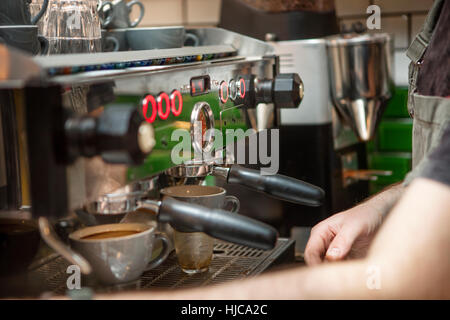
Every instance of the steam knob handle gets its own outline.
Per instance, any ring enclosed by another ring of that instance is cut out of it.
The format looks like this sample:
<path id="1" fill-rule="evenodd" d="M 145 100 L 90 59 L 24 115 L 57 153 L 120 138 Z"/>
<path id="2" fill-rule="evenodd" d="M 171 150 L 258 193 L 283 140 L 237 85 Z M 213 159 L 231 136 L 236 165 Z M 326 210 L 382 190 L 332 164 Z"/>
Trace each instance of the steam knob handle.
<path id="1" fill-rule="evenodd" d="M 255 80 L 255 100 L 256 104 L 261 103 L 274 103 L 276 108 L 295 108 L 299 106 L 304 94 L 303 83 L 298 74 L 294 73 L 287 74 L 279 74 L 272 80 Z"/>
<path id="2" fill-rule="evenodd" d="M 72 159 L 78 156 L 90 157 L 101 155 L 105 162 L 123 164 L 140 164 L 152 150 L 155 144 L 155 140 L 153 128 L 143 117 L 135 107 L 121 106 L 109 106 L 97 117 L 89 116 L 70 118 L 65 122 L 65 131 L 69 149 L 69 154 Z"/>
<path id="3" fill-rule="evenodd" d="M 151 124 L 147 123 L 141 114 L 135 107 L 112 106 L 107 108 L 99 118 L 97 126 L 97 145 L 101 153 L 103 159 L 107 162 L 114 163 L 137 164 L 141 163 L 151 151 L 155 144 L 154 132 Z"/>
<path id="4" fill-rule="evenodd" d="M 280 74 L 275 77 L 273 85 L 273 102 L 277 108 L 297 108 L 302 100 L 303 99 L 304 91 L 303 83 L 300 77 L 297 73 L 290 73 L 288 74 Z"/>

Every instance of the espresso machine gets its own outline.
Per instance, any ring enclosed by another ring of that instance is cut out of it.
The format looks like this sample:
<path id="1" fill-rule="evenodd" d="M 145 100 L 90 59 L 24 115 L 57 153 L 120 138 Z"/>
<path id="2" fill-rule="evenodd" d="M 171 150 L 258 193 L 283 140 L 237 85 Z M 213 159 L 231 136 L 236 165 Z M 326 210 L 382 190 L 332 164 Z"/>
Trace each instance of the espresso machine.
<path id="1" fill-rule="evenodd" d="M 198 40 L 198 46 L 128 51 L 31 57 L 4 46 L 0 46 L 1 64 L 0 71 L 1 123 L 3 138 L 0 144 L 0 169 L 7 173 L 1 180 L 1 210 L 12 216 L 30 213 L 33 218 L 38 218 L 41 238 L 56 252 L 32 263 L 27 269 L 41 289 L 58 293 L 64 290 L 65 269 L 68 264 L 77 264 L 88 274 L 83 261 L 64 245 L 64 232 L 54 232 L 74 225 L 67 216 L 77 216 L 85 225 L 118 222 L 128 213 L 144 207 L 154 212 L 159 225 L 204 232 L 216 238 L 214 272 L 190 278 L 175 268 L 173 259 L 143 276 L 137 289 L 160 286 L 204 285 L 257 274 L 278 263 L 292 262 L 294 241 L 278 237 L 275 228 L 244 215 L 231 215 L 219 209 L 213 210 L 169 199 L 161 199 L 159 191 L 166 186 L 185 184 L 200 184 L 206 176 L 214 176 L 227 185 L 237 184 L 274 198 L 308 206 L 320 206 L 324 195 L 323 189 L 284 175 L 261 175 L 262 170 L 267 163 L 237 163 L 235 149 L 224 143 L 211 154 L 212 147 L 220 138 L 208 136 L 209 128 L 227 134 L 228 129 L 253 130 L 251 135 L 234 138 L 248 149 L 253 137 L 257 138 L 280 125 L 280 111 L 285 108 L 297 108 L 303 98 L 303 82 L 296 73 L 282 74 L 279 70 L 279 60 L 270 44 L 218 28 L 185 30 Z M 173 156 L 179 142 L 174 136 L 179 129 L 191 138 L 188 155 L 183 153 L 178 163 Z M 143 32 L 136 28 L 128 32 Z"/>

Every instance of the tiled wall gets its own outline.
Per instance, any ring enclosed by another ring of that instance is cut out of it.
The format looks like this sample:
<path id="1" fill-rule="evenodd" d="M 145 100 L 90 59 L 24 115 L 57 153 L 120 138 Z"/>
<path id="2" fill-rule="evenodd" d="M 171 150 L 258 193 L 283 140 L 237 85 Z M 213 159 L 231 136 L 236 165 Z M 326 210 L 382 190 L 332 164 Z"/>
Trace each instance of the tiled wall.
<path id="1" fill-rule="evenodd" d="M 420 30 L 424 22 L 427 13 L 434 0 L 335 0 L 336 11 L 341 24 L 349 26 L 353 23 L 359 21 L 365 24 L 368 15 L 366 12 L 367 7 L 372 4 L 380 6 L 381 12 L 381 28 L 380 32 L 387 32 L 394 35 L 395 55 L 395 76 L 396 84 L 406 86 L 407 84 L 407 72 L 409 61 L 405 54 L 405 51 L 414 37 Z"/>
<path id="2" fill-rule="evenodd" d="M 220 15 L 221 0 L 140 0 L 145 6 L 146 12 L 143 20 L 139 26 L 145 27 L 171 25 L 209 26 L 217 25 L 219 21 Z"/>

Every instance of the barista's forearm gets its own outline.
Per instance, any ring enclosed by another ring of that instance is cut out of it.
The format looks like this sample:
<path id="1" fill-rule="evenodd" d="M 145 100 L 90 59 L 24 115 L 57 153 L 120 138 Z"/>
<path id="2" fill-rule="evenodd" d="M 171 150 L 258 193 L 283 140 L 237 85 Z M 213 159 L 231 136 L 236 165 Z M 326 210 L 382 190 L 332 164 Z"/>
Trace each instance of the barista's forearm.
<path id="1" fill-rule="evenodd" d="M 357 206 L 365 207 L 375 211 L 382 217 L 385 217 L 387 214 L 393 207 L 403 194 L 405 188 L 403 186 L 401 182 L 392 185 L 375 195 L 369 198 L 362 203 Z"/>
<path id="2" fill-rule="evenodd" d="M 364 262 L 353 261 L 335 265 L 329 264 L 311 268 L 299 268 L 266 275 L 246 281 L 232 283 L 223 288 L 227 291 L 226 295 L 222 296 L 223 292 L 216 290 L 212 290 L 207 297 L 209 299 L 220 299 L 226 296 L 244 300 L 253 299 L 346 299 L 355 298 L 372 297 L 366 286 Z"/>
<path id="3" fill-rule="evenodd" d="M 345 263 L 323 265 L 311 268 L 297 268 L 261 276 L 248 280 L 236 281 L 217 287 L 173 291 L 120 293 L 116 295 L 96 296 L 97 299 L 203 299 L 214 300 L 231 299 L 242 300 L 275 299 L 329 299 L 374 298 L 377 293 L 367 288 L 366 283 L 366 268 L 363 261 L 343 262 Z"/>

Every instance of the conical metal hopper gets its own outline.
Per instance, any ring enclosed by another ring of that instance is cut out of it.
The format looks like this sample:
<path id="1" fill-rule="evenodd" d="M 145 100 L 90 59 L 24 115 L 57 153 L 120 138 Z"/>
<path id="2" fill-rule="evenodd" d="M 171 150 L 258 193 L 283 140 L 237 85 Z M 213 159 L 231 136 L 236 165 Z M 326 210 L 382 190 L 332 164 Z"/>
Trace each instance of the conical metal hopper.
<path id="1" fill-rule="evenodd" d="M 392 37 L 387 34 L 352 34 L 327 37 L 327 49 L 332 102 L 345 122 L 353 128 L 360 141 L 368 141 L 373 137 L 382 113 L 392 93 L 393 87 L 392 73 L 393 67 L 393 50 Z"/>

